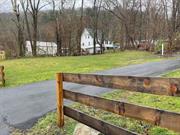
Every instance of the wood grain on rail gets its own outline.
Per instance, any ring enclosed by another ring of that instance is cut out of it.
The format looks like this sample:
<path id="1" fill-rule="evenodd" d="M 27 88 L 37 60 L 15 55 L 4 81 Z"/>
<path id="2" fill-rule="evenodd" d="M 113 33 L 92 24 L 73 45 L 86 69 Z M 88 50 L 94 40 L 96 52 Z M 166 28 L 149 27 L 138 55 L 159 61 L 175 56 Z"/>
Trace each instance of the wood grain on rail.
<path id="1" fill-rule="evenodd" d="M 83 94 L 70 91 L 64 90 L 64 98 L 77 102 L 90 106 L 100 109 L 101 109 L 117 114 L 128 117 L 137 119 L 138 120 L 143 120 L 155 125 L 170 129 L 175 131 L 180 132 L 180 114 L 178 113 L 170 112 L 153 108 L 136 105 L 129 103 L 111 100 L 106 99 L 94 96 L 91 96 Z"/>
<path id="2" fill-rule="evenodd" d="M 106 135 L 136 135 L 136 133 L 131 132 L 127 130 L 116 126 L 105 122 L 101 120 L 94 118 L 83 113 L 79 111 L 72 109 L 68 107 L 64 106 L 64 114 L 69 117 L 82 123 L 97 130 Z"/>
<path id="3" fill-rule="evenodd" d="M 160 95 L 176 96 L 180 96 L 180 78 L 169 78 L 149 77 L 145 77 L 125 76 L 117 76 L 103 75 L 83 74 L 79 74 L 63 73 L 63 77 L 64 81 L 88 85 L 92 85 L 102 87 L 117 89 L 121 89 L 138 92 L 148 93 Z"/>

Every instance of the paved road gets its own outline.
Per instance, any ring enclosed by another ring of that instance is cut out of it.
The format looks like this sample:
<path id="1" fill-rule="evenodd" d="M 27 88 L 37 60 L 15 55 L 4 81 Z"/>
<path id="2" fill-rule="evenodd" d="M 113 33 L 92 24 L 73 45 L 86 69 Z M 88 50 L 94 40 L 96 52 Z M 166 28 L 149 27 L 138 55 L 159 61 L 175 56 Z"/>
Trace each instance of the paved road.
<path id="1" fill-rule="evenodd" d="M 54 110 L 56 106 L 55 101 L 55 83 L 54 79 L 49 81 L 45 81 L 31 84 L 14 88 L 1 89 L 0 92 L 0 135 L 8 135 L 10 131 L 10 127 L 15 127 L 21 129 L 25 129 L 30 128 L 39 117 L 41 117 L 46 114 L 46 113 Z M 178 60 L 169 60 L 158 62 L 153 62 L 144 64 L 128 66 L 129 67 L 118 68 L 99 72 L 96 74 L 122 75 L 126 75 L 149 76 L 158 76 L 168 71 L 174 70 L 178 68 L 180 68 L 180 59 L 176 59 Z M 80 85 L 76 84 L 68 83 L 64 83 L 64 87 L 67 89 L 70 89 L 74 91 L 78 91 L 84 93 L 92 95 L 97 95 L 110 91 L 110 89 L 97 87 Z"/>

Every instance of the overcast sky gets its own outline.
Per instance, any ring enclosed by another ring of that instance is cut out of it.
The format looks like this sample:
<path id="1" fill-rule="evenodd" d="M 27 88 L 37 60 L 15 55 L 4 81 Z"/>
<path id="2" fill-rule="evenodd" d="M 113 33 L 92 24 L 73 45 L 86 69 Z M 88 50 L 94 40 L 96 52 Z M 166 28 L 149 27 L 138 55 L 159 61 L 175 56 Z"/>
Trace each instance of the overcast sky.
<path id="1" fill-rule="evenodd" d="M 11 0 L 0 0 L 0 10 L 1 14 L 3 12 L 11 12 L 12 10 L 11 4 Z M 90 4 L 92 0 L 85 0 L 84 4 L 85 2 L 85 7 L 86 7 L 90 6 Z M 77 0 L 76 7 L 80 7 L 81 5 L 81 0 Z M 47 9 L 50 9 L 50 6 L 48 6 L 43 10 Z"/>
<path id="2" fill-rule="evenodd" d="M 11 9 L 11 2 L 10 1 L 12 0 L 0 0 L 0 12 L 9 12 Z"/>

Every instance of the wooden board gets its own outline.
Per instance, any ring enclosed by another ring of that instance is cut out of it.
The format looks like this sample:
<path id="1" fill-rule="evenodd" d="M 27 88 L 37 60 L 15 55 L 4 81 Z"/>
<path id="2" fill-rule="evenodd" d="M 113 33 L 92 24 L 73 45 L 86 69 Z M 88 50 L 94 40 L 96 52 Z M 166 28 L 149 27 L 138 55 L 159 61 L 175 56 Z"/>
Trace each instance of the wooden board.
<path id="1" fill-rule="evenodd" d="M 124 76 L 117 76 L 101 75 L 83 74 L 79 74 L 63 73 L 63 81 L 77 83 L 82 84 L 91 85 L 109 88 L 118 89 L 123 89 L 127 90 L 132 91 L 147 93 L 162 95 L 175 96 L 180 96 L 180 78 L 160 78 L 144 77 Z"/>
<path id="2" fill-rule="evenodd" d="M 166 128 L 179 132 L 180 132 L 180 115 L 179 113 L 171 112 L 166 111 L 152 108 L 148 107 L 141 106 L 128 103 L 124 102 L 115 101 L 102 98 L 94 96 L 91 96 L 79 93 L 64 90 L 64 98 L 77 102 L 90 106 L 100 109 L 106 110 L 107 111 L 112 112 L 116 114 L 133 118 L 140 120 L 143 120 L 151 123 L 152 124 Z"/>
<path id="3" fill-rule="evenodd" d="M 64 114 L 69 117 L 82 123 L 88 126 L 97 130 L 106 135 L 135 135 L 137 134 L 129 131 L 127 131 L 127 130 L 113 125 L 97 119 L 87 115 L 79 111 L 72 109 L 68 107 L 64 106 Z"/>
<path id="4" fill-rule="evenodd" d="M 59 127 L 63 127 L 64 125 L 64 119 L 63 104 L 63 82 L 62 73 L 57 73 L 56 76 L 56 97 L 57 111 L 57 124 Z"/>

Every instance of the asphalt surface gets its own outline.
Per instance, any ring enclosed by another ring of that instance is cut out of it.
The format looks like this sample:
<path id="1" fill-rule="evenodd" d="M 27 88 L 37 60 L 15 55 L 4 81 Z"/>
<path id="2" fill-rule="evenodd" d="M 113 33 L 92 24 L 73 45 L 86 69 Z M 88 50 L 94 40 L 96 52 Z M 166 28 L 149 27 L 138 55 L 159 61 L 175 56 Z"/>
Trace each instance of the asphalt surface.
<path id="1" fill-rule="evenodd" d="M 26 129 L 31 128 L 38 118 L 39 118 L 51 111 L 55 110 L 56 106 L 55 83 L 54 79 L 49 81 L 45 81 L 26 85 L 13 88 L 8 88 L 0 89 L 0 135 L 9 135 L 10 133 L 11 127 L 22 129 Z M 167 60 L 159 62 L 154 62 L 143 64 L 129 66 L 125 67 L 117 68 L 111 70 L 101 71 L 96 74 L 116 75 L 147 76 L 159 76 L 164 73 L 170 71 L 180 68 L 180 59 L 175 60 Z M 111 91 L 111 89 L 89 86 L 82 85 L 69 83 L 64 83 L 64 87 L 67 89 L 84 93 L 91 95 L 98 95 L 107 92 Z M 65 101 L 65 104 L 68 104 L 68 101 Z"/>

